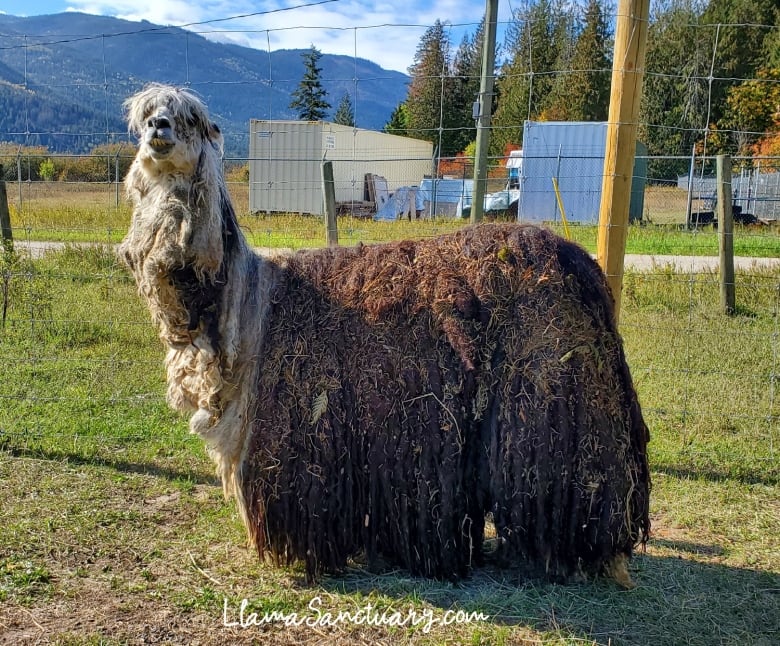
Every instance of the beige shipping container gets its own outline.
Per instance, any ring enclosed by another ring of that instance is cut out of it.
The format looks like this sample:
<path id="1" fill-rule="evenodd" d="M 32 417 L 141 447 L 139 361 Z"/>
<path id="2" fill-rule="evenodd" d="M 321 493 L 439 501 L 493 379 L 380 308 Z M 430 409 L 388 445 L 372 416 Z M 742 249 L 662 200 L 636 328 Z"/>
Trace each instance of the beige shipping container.
<path id="1" fill-rule="evenodd" d="M 385 177 L 390 192 L 404 186 L 418 186 L 423 177 L 431 175 L 433 165 L 433 148 L 431 142 L 320 121 L 251 120 L 249 152 L 250 208 L 252 212 L 278 212 L 323 214 L 321 167 L 323 160 L 333 161 L 333 167 L 336 201 L 340 203 L 359 203 L 365 200 L 365 175 L 369 173 Z"/>

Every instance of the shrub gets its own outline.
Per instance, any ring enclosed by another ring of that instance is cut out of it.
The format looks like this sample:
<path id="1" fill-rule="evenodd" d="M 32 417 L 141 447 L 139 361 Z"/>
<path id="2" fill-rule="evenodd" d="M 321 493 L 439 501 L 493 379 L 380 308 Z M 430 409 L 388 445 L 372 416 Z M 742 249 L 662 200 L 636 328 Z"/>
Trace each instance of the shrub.
<path id="1" fill-rule="evenodd" d="M 39 166 L 39 173 L 40 177 L 46 181 L 53 181 L 55 174 L 55 165 L 51 158 L 46 158 Z"/>

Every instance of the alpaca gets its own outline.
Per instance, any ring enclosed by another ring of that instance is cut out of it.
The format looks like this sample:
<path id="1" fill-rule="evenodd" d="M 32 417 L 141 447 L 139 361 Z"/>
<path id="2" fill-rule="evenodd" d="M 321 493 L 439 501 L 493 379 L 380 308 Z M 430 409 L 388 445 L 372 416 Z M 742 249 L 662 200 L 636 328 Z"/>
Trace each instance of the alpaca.
<path id="1" fill-rule="evenodd" d="M 308 579 L 343 569 L 351 558 L 363 558 L 373 569 L 387 563 L 430 578 L 459 579 L 484 562 L 486 516 L 495 525 L 495 561 L 558 579 L 605 573 L 623 585 L 631 585 L 626 563 L 634 548 L 648 539 L 650 482 L 646 448 L 649 439 L 615 322 L 612 299 L 601 270 L 584 250 L 540 228 L 515 224 L 482 224 L 427 240 L 306 251 L 265 259 L 252 252 L 239 227 L 220 170 L 221 136 L 202 101 L 189 90 L 154 84 L 125 101 L 129 127 L 141 141 L 125 184 L 134 209 L 131 227 L 118 252 L 132 273 L 167 349 L 167 398 L 173 408 L 191 413 L 189 430 L 204 439 L 227 494 L 232 495 L 258 553 L 283 563 L 304 562 Z"/>

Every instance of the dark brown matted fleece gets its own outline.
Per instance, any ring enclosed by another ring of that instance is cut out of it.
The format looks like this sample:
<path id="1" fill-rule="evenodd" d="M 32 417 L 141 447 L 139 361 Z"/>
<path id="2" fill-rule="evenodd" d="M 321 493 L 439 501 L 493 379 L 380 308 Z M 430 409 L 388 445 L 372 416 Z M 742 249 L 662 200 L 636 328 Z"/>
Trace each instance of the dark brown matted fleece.
<path id="1" fill-rule="evenodd" d="M 257 548 L 283 562 L 305 561 L 308 578 L 343 568 L 351 557 L 362 553 L 370 564 L 388 563 L 406 568 L 412 573 L 447 579 L 459 578 L 481 563 L 486 514 L 492 514 L 502 557 L 556 578 L 603 569 L 615 555 L 630 555 L 636 545 L 647 540 L 650 481 L 646 451 L 648 436 L 614 320 L 613 305 L 601 270 L 585 251 L 545 230 L 526 226 L 485 224 L 429 240 L 296 253 L 279 269 L 259 371 L 258 395 L 247 458 L 242 466 L 244 494 Z"/>

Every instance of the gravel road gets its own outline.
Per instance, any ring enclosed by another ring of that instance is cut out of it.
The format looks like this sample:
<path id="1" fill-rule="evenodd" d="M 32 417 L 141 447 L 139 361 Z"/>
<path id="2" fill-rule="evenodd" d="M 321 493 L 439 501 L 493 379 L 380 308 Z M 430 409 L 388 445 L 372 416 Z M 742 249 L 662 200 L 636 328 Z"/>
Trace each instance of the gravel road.
<path id="1" fill-rule="evenodd" d="M 719 263 L 718 257 L 698 256 L 663 255 L 648 255 L 626 254 L 624 264 L 626 269 L 632 269 L 638 271 L 651 271 L 671 266 L 681 273 L 694 273 L 702 271 L 718 269 Z M 34 258 L 40 257 L 49 251 L 63 248 L 63 243 L 53 242 L 23 241 L 15 241 L 15 247 L 20 253 L 27 254 Z M 780 267 L 780 258 L 766 258 L 734 257 L 735 269 L 740 270 L 758 269 Z M 258 249 L 261 255 L 279 250 Z"/>

